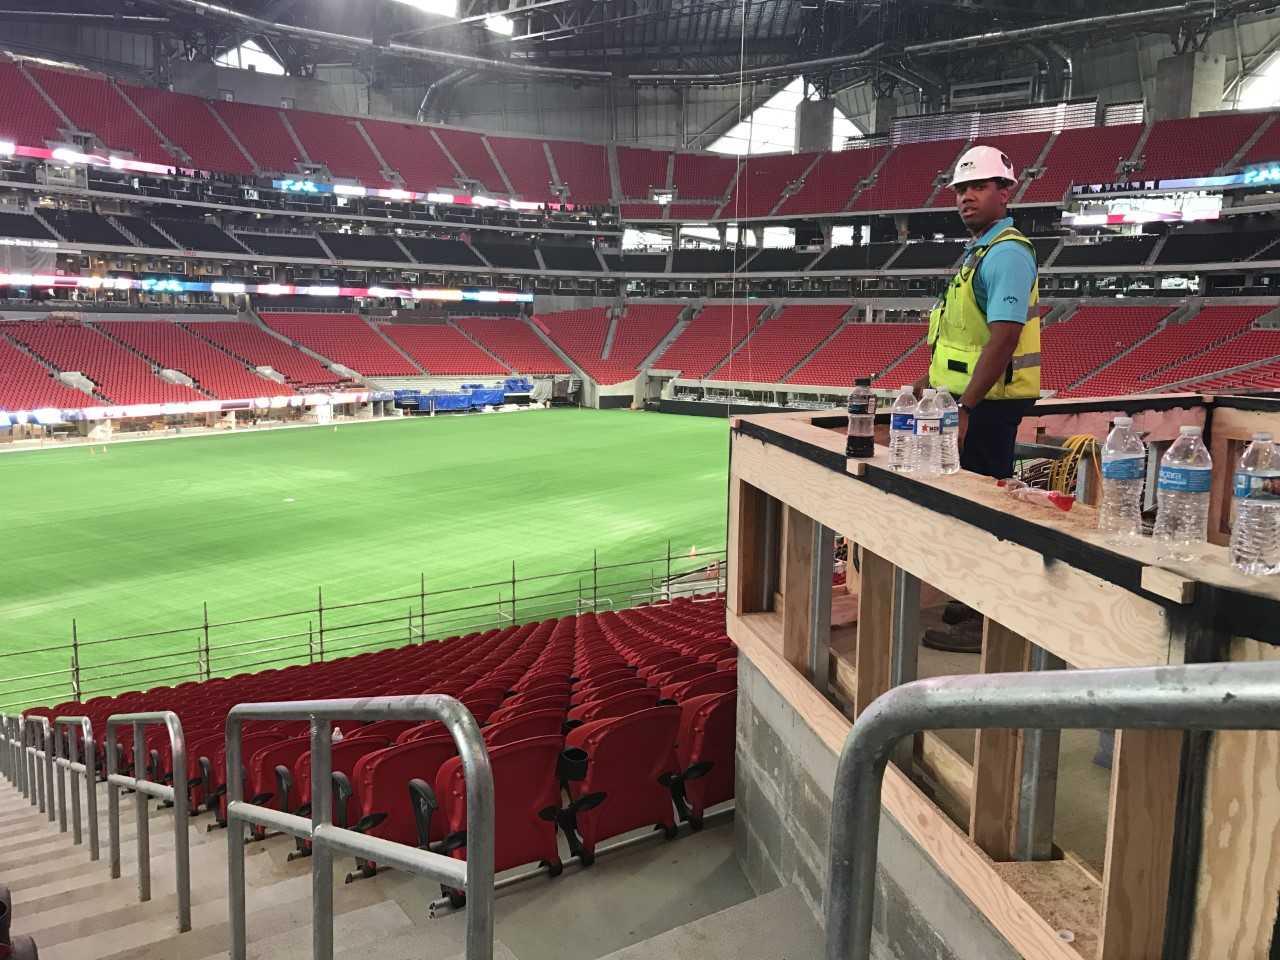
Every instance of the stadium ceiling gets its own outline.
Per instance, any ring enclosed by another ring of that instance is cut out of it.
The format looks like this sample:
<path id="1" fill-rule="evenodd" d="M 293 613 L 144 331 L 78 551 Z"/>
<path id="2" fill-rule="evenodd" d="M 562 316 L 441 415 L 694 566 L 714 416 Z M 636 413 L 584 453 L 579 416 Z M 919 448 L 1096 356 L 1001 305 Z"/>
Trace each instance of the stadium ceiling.
<path id="1" fill-rule="evenodd" d="M 155 35 L 168 56 L 208 60 L 255 38 L 293 74 L 305 75 L 318 63 L 349 63 L 429 83 L 484 72 L 520 79 L 713 85 L 805 75 L 822 90 L 868 80 L 886 88 L 903 82 L 925 90 L 990 67 L 993 48 L 1011 48 L 1010 57 L 1064 60 L 1095 38 L 1167 33 L 1177 49 L 1197 49 L 1213 26 L 1243 15 L 1280 9 L 1280 0 L 1191 0 L 1161 3 L 1150 0 L 363 0 L 105 0 L 4 0 L 0 17 L 105 26 Z M 457 2 L 453 17 L 432 12 Z"/>

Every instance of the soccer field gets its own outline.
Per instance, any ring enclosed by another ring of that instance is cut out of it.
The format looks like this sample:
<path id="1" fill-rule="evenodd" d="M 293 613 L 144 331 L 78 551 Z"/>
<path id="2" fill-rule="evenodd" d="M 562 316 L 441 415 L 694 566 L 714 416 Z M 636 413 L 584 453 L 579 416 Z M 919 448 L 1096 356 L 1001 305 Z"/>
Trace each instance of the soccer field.
<path id="1" fill-rule="evenodd" d="M 14 678 L 68 668 L 68 651 L 33 652 L 70 643 L 73 617 L 77 623 L 86 696 L 193 678 L 204 602 L 214 623 L 316 607 L 319 586 L 326 607 L 383 597 L 414 595 L 391 609 L 328 612 L 330 656 L 340 645 L 334 624 L 395 616 L 386 643 L 404 643 L 424 574 L 428 592 L 510 579 L 512 559 L 519 578 L 584 569 L 588 593 L 594 548 L 601 564 L 664 557 L 669 539 L 687 570 L 690 549 L 716 550 L 725 543 L 727 445 L 725 420 L 633 412 L 560 409 L 511 415 L 424 418 L 135 443 L 0 455 L 0 502 L 5 503 L 5 555 L 0 580 L 0 656 L 0 681 L 0 704 L 58 701 L 70 695 L 64 684 L 47 694 L 16 694 L 38 683 Z M 306 653 L 307 620 L 213 631 L 214 675 L 279 655 L 263 636 L 290 635 L 275 645 Z M 492 600 L 511 591 L 497 587 L 429 599 L 427 613 Z M 583 576 L 522 583 L 519 594 L 576 588 Z M 93 641 L 178 627 L 192 629 L 124 644 Z M 149 675 L 108 678 L 102 663 L 134 660 L 117 671 L 150 669 Z M 428 635 L 439 635 L 455 615 L 429 616 Z M 538 602 L 518 607 L 518 619 L 535 619 Z M 178 654 L 167 661 L 143 660 L 161 654 Z M 648 566 L 625 575 L 648 577 Z"/>

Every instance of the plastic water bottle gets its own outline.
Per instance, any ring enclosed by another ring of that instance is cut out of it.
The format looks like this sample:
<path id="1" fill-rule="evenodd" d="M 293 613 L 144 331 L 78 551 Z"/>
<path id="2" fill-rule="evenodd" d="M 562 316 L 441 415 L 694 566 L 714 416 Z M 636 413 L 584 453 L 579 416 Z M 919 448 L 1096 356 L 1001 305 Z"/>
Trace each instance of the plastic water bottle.
<path id="1" fill-rule="evenodd" d="M 915 412 L 915 435 L 913 472 L 923 476 L 933 476 L 941 473 L 941 447 L 942 409 L 935 389 L 925 389 Z"/>
<path id="2" fill-rule="evenodd" d="M 1212 459 L 1201 438 L 1201 428 L 1194 426 L 1182 426 L 1179 437 L 1167 450 L 1161 461 L 1157 489 L 1158 503 L 1154 537 L 1163 548 L 1162 555 L 1175 560 L 1196 560 L 1198 546 L 1206 540 L 1210 495 Z"/>
<path id="3" fill-rule="evenodd" d="M 941 390 L 936 394 L 942 410 L 942 418 L 939 444 L 940 452 L 940 473 L 945 474 L 953 474 L 960 471 L 959 427 L 959 407 L 949 391 Z"/>
<path id="4" fill-rule="evenodd" d="M 1234 569 L 1249 575 L 1260 576 L 1280 573 L 1280 450 L 1274 445 L 1271 433 L 1255 433 L 1242 457 L 1235 475 L 1233 505 L 1233 525 L 1229 556 Z"/>
<path id="5" fill-rule="evenodd" d="M 875 398 L 870 388 L 871 378 L 864 377 L 856 379 L 848 401 L 848 429 L 846 447 L 846 458 L 871 458 L 874 454 L 874 430 Z"/>
<path id="6" fill-rule="evenodd" d="M 1146 450 L 1141 438 L 1132 430 L 1133 420 L 1128 417 L 1117 417 L 1103 446 L 1102 453 L 1102 486 L 1099 516 L 1099 530 L 1107 534 L 1110 542 L 1123 543 L 1141 535 L 1141 496 L 1146 470 Z"/>
<path id="7" fill-rule="evenodd" d="M 902 472 L 909 472 L 913 467 L 913 452 L 916 402 L 912 385 L 903 385 L 891 411 L 889 451 L 889 464 L 891 469 Z"/>

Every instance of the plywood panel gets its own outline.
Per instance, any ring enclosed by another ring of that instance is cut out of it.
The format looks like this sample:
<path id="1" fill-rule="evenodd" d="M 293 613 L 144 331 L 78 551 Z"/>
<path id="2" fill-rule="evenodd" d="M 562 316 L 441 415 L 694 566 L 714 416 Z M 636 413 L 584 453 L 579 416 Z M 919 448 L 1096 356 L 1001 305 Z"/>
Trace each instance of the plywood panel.
<path id="1" fill-rule="evenodd" d="M 1270 955 L 1280 889 L 1280 732 L 1270 731 L 1215 732 L 1209 758 L 1205 795 L 1202 855 L 1197 886 L 1196 920 L 1190 947 L 1190 960 L 1266 960 Z M 1280 660 L 1280 649 L 1241 638 L 1232 643 L 1231 660 Z"/>
<path id="2" fill-rule="evenodd" d="M 792 665 L 803 671 L 808 663 L 812 613 L 810 598 L 816 525 L 811 518 L 790 507 L 785 507 L 784 544 L 781 575 L 783 603 L 783 655 Z"/>
<path id="3" fill-rule="evenodd" d="M 1183 732 L 1168 730 L 1122 730 L 1116 732 L 1103 885 L 1104 895 L 1099 960 L 1161 960 L 1173 843 L 1173 829 Z"/>
<path id="4" fill-rule="evenodd" d="M 733 473 L 756 487 L 779 498 L 911 574 L 971 606 L 1075 666 L 1105 667 L 1162 664 L 1168 662 L 1170 647 L 1168 621 L 1161 606 L 1094 575 L 1054 560 L 966 523 L 856 481 L 835 475 L 827 468 L 757 440 L 736 433 L 733 443 Z"/>

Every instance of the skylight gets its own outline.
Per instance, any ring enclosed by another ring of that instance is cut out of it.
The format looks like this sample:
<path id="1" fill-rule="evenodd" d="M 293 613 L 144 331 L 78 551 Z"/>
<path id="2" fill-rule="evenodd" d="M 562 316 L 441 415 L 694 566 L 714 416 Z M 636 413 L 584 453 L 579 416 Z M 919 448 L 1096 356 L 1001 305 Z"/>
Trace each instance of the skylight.
<path id="1" fill-rule="evenodd" d="M 794 151 L 795 133 L 795 115 L 797 104 L 804 98 L 805 82 L 802 77 L 797 77 L 762 105 L 749 117 L 741 121 L 714 142 L 709 149 L 713 152 L 737 155 L 750 154 L 787 153 Z M 831 148 L 840 149 L 847 137 L 862 137 L 862 132 L 836 105 Z"/>
<path id="2" fill-rule="evenodd" d="M 284 75 L 285 69 L 281 63 L 263 50 L 255 40 L 248 40 L 239 47 L 225 52 L 213 61 L 218 65 L 238 69 L 252 69 L 259 73 L 274 75 Z"/>

